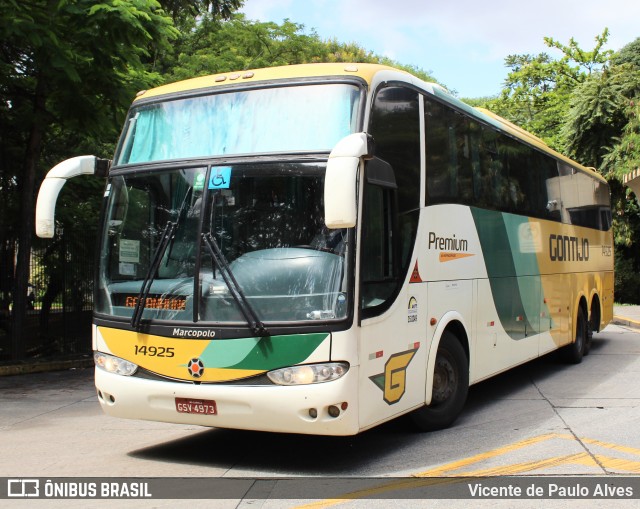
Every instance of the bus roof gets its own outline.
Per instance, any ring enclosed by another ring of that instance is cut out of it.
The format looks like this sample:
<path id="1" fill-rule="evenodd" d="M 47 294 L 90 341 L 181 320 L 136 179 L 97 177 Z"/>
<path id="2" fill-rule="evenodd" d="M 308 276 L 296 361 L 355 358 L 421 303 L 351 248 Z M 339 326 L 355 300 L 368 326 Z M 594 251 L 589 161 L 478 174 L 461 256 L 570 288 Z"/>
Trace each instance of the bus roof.
<path id="1" fill-rule="evenodd" d="M 371 85 L 377 72 L 388 71 L 400 74 L 407 82 L 418 86 L 427 92 L 474 118 L 490 125 L 584 172 L 601 181 L 606 182 L 604 178 L 592 168 L 585 167 L 552 149 L 543 140 L 505 119 L 483 108 L 474 108 L 454 97 L 443 87 L 434 83 L 426 83 L 407 72 L 386 65 L 363 63 L 312 63 L 230 72 L 198 77 L 164 85 L 138 93 L 134 102 L 160 96 L 184 93 L 201 89 L 208 89 L 220 86 L 238 85 L 271 81 L 333 76 L 357 77 Z"/>
<path id="2" fill-rule="evenodd" d="M 201 89 L 234 84 L 262 82 L 267 81 L 328 76 L 356 76 L 368 83 L 372 82 L 373 76 L 380 71 L 385 70 L 401 72 L 410 77 L 410 74 L 384 65 L 360 63 L 315 63 L 284 66 L 216 74 L 189 79 L 157 87 L 146 91 L 142 91 L 137 94 L 136 100 L 164 95 L 191 91 Z"/>

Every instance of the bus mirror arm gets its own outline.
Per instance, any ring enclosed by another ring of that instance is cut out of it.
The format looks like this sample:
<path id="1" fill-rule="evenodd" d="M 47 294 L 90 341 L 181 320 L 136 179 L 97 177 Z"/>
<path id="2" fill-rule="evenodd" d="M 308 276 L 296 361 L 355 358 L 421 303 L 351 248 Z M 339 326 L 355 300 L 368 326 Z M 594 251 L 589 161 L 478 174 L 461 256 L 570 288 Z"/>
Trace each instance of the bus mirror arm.
<path id="1" fill-rule="evenodd" d="M 106 178 L 112 161 L 91 156 L 77 156 L 61 162 L 49 171 L 42 183 L 39 191 L 36 206 L 36 233 L 39 238 L 53 238 L 55 231 L 55 207 L 59 193 L 67 180 L 79 175 L 93 175 Z"/>
<path id="2" fill-rule="evenodd" d="M 356 194 L 357 188 L 357 173 L 361 160 L 372 159 L 375 151 L 373 138 L 367 133 L 362 132 L 349 135 L 338 142 L 330 153 L 327 165 L 324 187 L 325 225 L 330 229 L 350 228 L 355 226 L 357 210 Z"/>

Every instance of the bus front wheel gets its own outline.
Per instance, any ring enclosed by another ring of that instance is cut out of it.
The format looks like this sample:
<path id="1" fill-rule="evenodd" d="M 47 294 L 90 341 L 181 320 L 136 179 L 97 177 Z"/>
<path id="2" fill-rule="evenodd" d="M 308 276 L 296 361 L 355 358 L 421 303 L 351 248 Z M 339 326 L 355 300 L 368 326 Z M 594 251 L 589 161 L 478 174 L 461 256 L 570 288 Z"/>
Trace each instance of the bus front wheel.
<path id="1" fill-rule="evenodd" d="M 468 391 L 469 381 L 469 364 L 465 351 L 457 337 L 451 332 L 445 330 L 438 347 L 433 376 L 433 388 L 431 404 L 413 411 L 410 416 L 417 428 L 422 431 L 432 431 L 446 428 L 454 422 L 464 407 Z"/>

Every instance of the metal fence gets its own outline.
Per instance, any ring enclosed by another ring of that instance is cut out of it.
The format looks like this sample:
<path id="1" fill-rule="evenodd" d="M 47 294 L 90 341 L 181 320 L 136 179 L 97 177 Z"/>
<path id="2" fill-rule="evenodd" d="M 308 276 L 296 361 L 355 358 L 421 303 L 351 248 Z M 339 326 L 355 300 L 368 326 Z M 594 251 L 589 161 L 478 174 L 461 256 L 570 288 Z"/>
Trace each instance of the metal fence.
<path id="1" fill-rule="evenodd" d="M 30 274 L 25 324 L 21 340 L 24 354 L 22 360 L 49 358 L 63 358 L 91 352 L 91 321 L 93 306 L 93 281 L 96 235 L 94 231 L 66 231 L 57 233 L 54 239 L 47 241 L 35 240 L 30 259 Z M 12 308 L 2 310 L 0 317 L 0 361 L 16 360 L 11 347 Z"/>

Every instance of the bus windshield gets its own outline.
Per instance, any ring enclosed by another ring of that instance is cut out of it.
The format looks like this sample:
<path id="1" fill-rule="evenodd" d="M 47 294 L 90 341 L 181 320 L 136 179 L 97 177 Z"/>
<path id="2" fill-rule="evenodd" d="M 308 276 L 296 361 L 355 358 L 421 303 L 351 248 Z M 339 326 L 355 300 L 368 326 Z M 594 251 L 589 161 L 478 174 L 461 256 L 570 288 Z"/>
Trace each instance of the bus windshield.
<path id="1" fill-rule="evenodd" d="M 132 108 L 115 159 L 115 164 L 120 165 L 158 161 L 215 156 L 262 153 L 279 153 L 329 151 L 341 138 L 355 131 L 361 90 L 355 85 L 326 83 L 237 91 L 146 103 Z"/>
<path id="2" fill-rule="evenodd" d="M 141 319 L 214 322 L 222 324 L 244 322 L 245 318 L 217 261 L 202 239 L 203 234 L 216 243 L 247 302 L 261 321 L 277 323 L 342 319 L 347 316 L 346 254 L 348 247 L 347 230 L 327 230 L 324 224 L 322 203 L 325 163 L 262 163 L 172 169 L 115 176 L 110 181 L 102 247 L 96 313 L 132 318 L 145 279 L 151 278 Z M 175 223 L 173 237 L 158 250 L 167 224 Z"/>

